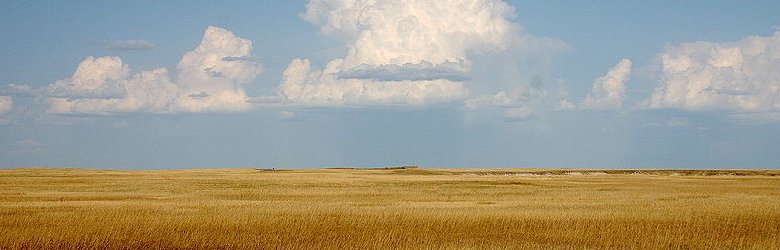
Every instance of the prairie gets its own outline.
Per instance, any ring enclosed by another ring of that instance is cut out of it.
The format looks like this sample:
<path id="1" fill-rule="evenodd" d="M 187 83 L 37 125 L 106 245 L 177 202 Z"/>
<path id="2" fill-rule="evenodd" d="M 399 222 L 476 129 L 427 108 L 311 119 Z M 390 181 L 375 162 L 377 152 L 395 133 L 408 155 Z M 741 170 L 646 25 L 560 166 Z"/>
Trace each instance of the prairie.
<path id="1" fill-rule="evenodd" d="M 780 249 L 780 171 L 694 170 L 572 170 L 550 169 L 339 169 L 293 170 L 226 169 L 186 170 L 126 170 L 42 169 L 0 169 L 0 249 L 102 248 L 117 249 L 153 248 L 166 249 L 191 248 L 329 249 L 522 249 L 617 248 Z"/>

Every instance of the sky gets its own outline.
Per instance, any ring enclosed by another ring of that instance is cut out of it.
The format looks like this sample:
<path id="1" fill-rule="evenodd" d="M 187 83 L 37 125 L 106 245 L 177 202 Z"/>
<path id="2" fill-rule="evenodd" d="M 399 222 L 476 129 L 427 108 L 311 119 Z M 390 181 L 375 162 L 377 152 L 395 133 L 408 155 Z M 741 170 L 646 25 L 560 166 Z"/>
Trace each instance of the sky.
<path id="1" fill-rule="evenodd" d="M 283 1 L 0 1 L 0 167 L 70 167 L 107 169 L 276 168 L 371 167 L 418 165 L 422 167 L 653 168 L 780 168 L 780 11 L 779 1 L 596 1 L 422 0 L 366 1 L 346 0 Z"/>

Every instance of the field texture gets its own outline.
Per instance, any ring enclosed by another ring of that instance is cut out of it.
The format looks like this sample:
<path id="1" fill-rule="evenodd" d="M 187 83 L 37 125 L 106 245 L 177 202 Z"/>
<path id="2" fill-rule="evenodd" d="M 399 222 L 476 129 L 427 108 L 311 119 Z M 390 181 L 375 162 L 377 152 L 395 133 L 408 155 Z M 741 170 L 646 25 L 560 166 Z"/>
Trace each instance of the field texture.
<path id="1" fill-rule="evenodd" d="M 277 170 L 233 169 L 156 171 L 114 171 L 71 169 L 0 169 L 0 249 L 37 248 L 189 248 L 336 249 L 410 248 L 417 249 L 613 248 L 780 249 L 780 171 L 626 171 L 509 169 L 377 169 L 371 170 L 337 169 L 281 171 Z"/>

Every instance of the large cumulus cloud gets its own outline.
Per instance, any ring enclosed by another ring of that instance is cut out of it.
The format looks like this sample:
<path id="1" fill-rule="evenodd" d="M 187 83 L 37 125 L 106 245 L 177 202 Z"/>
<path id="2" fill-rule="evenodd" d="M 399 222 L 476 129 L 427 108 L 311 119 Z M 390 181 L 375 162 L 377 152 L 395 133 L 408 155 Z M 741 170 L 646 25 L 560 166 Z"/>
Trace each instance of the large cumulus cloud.
<path id="1" fill-rule="evenodd" d="M 408 0 L 391 1 L 325 0 L 311 0 L 302 18 L 318 26 L 323 34 L 342 37 L 348 50 L 344 58 L 332 60 L 322 70 L 312 67 L 307 59 L 295 59 L 285 72 L 285 79 L 279 89 L 279 96 L 288 103 L 308 105 L 350 105 L 402 104 L 414 105 L 459 100 L 467 97 L 468 91 L 462 82 L 469 67 L 468 54 L 480 51 L 505 48 L 511 39 L 513 25 L 509 20 L 513 12 L 512 7 L 500 0 L 458 0 L 436 1 Z"/>
<path id="2" fill-rule="evenodd" d="M 780 30 L 771 36 L 750 36 L 736 42 L 726 43 L 701 42 L 685 43 L 667 48 L 658 57 L 659 74 L 661 83 L 646 102 L 648 108 L 672 108 L 688 110 L 718 110 L 755 112 L 780 111 Z"/>
<path id="3" fill-rule="evenodd" d="M 231 32 L 217 27 L 208 27 L 200 44 L 196 49 L 185 54 L 177 66 L 177 78 L 173 79 L 167 69 L 159 68 L 132 74 L 129 66 L 123 63 L 120 57 L 88 57 L 77 67 L 76 71 L 71 77 L 56 82 L 48 86 L 47 90 L 51 106 L 49 111 L 53 113 L 92 113 L 101 114 L 123 112 L 150 112 L 154 113 L 239 111 L 248 109 L 251 105 L 246 102 L 247 97 L 243 90 L 243 85 L 251 81 L 261 73 L 261 66 L 253 60 L 243 58 L 252 58 L 252 42 L 236 36 Z"/>
<path id="4" fill-rule="evenodd" d="M 182 98 L 177 99 L 177 108 L 188 112 L 209 111 L 240 111 L 250 108 L 243 86 L 256 78 L 262 71 L 262 66 L 253 59 L 252 50 L 252 41 L 238 37 L 228 30 L 214 27 L 209 27 L 205 32 L 202 41 L 196 49 L 185 54 L 177 66 L 178 72 L 177 84 L 181 89 Z M 200 94 L 198 98 L 193 98 L 192 94 Z"/>
<path id="5" fill-rule="evenodd" d="M 304 19 L 321 27 L 322 32 L 328 34 L 337 33 L 347 36 L 349 52 L 344 59 L 343 67 L 349 68 L 364 64 L 375 66 L 389 64 L 419 63 L 424 60 L 436 64 L 448 61 L 457 61 L 465 59 L 468 51 L 492 46 L 499 47 L 507 46 L 512 24 L 508 19 L 513 13 L 512 7 L 500 0 L 444 0 L 440 1 L 406 0 L 389 1 L 373 0 L 310 0 Z"/>

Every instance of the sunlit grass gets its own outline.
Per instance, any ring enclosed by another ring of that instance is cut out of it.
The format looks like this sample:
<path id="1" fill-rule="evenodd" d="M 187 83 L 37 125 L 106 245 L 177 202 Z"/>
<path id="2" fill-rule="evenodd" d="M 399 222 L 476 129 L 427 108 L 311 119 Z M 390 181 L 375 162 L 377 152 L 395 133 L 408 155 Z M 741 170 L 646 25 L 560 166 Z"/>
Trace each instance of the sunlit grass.
<path id="1" fill-rule="evenodd" d="M 297 171 L 267 171 L 248 169 L 183 170 L 171 171 L 110 171 L 67 169 L 0 169 L 0 248 L 340 248 L 433 248 L 440 249 L 463 248 L 743 248 L 767 249 L 780 247 L 780 171 L 723 171 L 719 172 L 643 171 L 524 170 L 520 169 L 457 170 L 433 169 L 364 170 L 341 169 Z"/>

